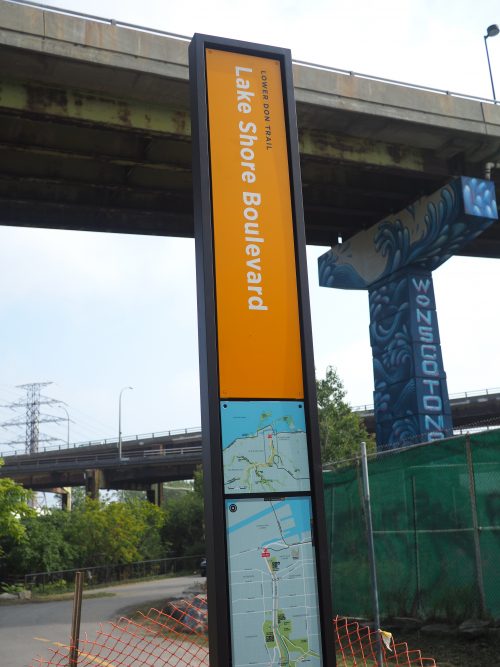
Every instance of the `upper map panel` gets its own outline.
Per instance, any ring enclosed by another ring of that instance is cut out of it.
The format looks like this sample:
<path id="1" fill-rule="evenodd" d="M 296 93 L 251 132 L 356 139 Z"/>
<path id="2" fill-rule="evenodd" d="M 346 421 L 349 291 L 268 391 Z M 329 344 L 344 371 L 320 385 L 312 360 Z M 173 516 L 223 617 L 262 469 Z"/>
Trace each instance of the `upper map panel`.
<path id="1" fill-rule="evenodd" d="M 221 414 L 224 480 L 225 494 L 292 492 L 310 490 L 310 483 L 304 409 L 303 401 L 222 401 L 221 406 Z"/>

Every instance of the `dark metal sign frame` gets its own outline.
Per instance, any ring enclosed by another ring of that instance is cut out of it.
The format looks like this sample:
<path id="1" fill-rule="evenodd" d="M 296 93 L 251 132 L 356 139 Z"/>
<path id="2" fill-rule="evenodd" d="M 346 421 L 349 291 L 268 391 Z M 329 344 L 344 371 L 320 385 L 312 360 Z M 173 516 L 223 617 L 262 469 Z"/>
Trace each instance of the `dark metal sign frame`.
<path id="1" fill-rule="evenodd" d="M 210 48 L 276 60 L 280 62 L 287 143 L 299 309 L 304 399 L 308 438 L 308 450 L 313 523 L 312 537 L 315 548 L 323 666 L 333 667 L 335 663 L 328 550 L 324 509 L 311 323 L 306 260 L 306 250 L 295 103 L 293 96 L 292 62 L 290 50 L 195 34 L 189 48 L 193 160 L 193 173 L 200 365 L 201 407 L 203 442 L 202 453 L 205 496 L 205 532 L 206 536 L 210 658 L 211 665 L 224 667 L 232 665 L 231 651 L 229 593 L 221 437 L 218 353 L 214 255 L 213 220 L 206 68 L 206 50 Z"/>

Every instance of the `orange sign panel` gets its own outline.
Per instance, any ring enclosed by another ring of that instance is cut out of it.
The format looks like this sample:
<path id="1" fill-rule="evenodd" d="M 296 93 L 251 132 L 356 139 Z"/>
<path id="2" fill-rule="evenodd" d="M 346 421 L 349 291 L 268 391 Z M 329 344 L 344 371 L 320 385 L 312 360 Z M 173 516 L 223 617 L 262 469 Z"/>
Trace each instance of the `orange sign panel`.
<path id="1" fill-rule="evenodd" d="M 280 62 L 276 60 L 207 48 L 206 57 L 214 242 L 220 389 L 221 398 L 265 398 L 302 399 L 304 394 L 295 254 L 286 132 Z"/>

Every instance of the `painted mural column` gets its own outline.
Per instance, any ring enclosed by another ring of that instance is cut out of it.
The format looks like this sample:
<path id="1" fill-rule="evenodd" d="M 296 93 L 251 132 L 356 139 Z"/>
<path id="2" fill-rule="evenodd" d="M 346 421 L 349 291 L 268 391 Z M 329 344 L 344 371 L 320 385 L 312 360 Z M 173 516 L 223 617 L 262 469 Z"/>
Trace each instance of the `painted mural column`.
<path id="1" fill-rule="evenodd" d="M 383 449 L 443 438 L 452 434 L 451 412 L 442 357 L 432 277 L 432 271 L 443 263 L 491 225 L 498 215 L 493 182 L 460 176 L 432 195 L 420 200 L 333 248 L 319 258 L 320 285 L 335 288 L 368 290 L 370 310 L 370 340 L 373 358 L 375 417 L 378 449 Z"/>
<path id="2" fill-rule="evenodd" d="M 432 278 L 431 272 L 407 269 L 396 273 L 369 288 L 370 319 L 370 341 L 373 355 L 374 391 L 377 443 L 381 446 L 394 446 L 402 442 L 410 443 L 422 439 L 429 440 L 440 439 L 452 434 L 451 414 L 441 350 Z"/>

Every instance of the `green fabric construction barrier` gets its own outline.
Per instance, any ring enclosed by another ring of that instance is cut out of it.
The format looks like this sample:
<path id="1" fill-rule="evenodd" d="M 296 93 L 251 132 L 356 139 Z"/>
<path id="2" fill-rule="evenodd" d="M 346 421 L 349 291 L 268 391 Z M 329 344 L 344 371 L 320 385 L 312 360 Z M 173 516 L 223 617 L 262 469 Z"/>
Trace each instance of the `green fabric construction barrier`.
<path id="1" fill-rule="evenodd" d="M 368 461 L 380 608 L 382 617 L 405 616 L 457 620 L 478 616 L 500 618 L 500 431 L 490 431 L 371 456 Z M 335 613 L 357 617 L 371 617 L 370 579 L 360 462 L 354 461 L 324 473 L 327 526 L 331 551 L 331 575 Z"/>

